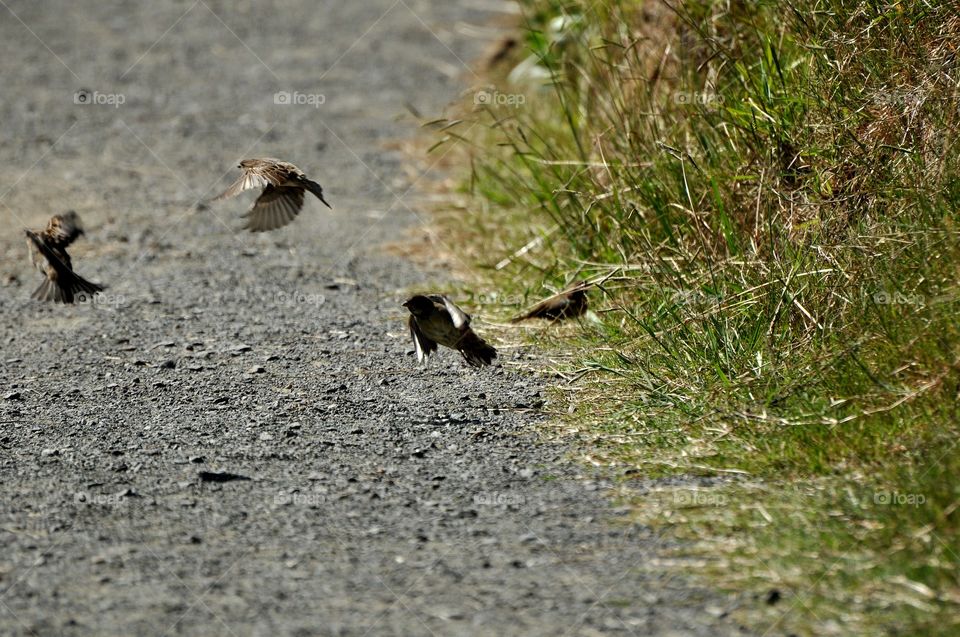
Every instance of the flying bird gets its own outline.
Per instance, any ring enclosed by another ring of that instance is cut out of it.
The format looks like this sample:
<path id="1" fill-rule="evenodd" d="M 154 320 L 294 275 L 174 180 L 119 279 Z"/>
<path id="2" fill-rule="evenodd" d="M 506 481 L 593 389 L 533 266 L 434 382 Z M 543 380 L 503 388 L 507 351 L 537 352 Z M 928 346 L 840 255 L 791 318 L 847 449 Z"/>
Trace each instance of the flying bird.
<path id="1" fill-rule="evenodd" d="M 262 192 L 248 212 L 244 215 L 247 219 L 244 228 L 254 232 L 270 231 L 287 225 L 298 215 L 304 204 L 305 191 L 309 191 L 319 199 L 323 204 L 332 209 L 323 196 L 323 190 L 320 184 L 307 178 L 304 172 L 293 164 L 272 158 L 242 160 L 238 166 L 242 172 L 241 176 L 225 191 L 213 200 L 217 201 L 233 197 L 242 192 L 250 189 L 261 188 Z"/>
<path id="2" fill-rule="evenodd" d="M 489 366 L 497 355 L 496 350 L 477 335 L 470 327 L 471 317 L 446 297 L 442 295 L 415 295 L 402 304 L 411 312 L 408 324 L 419 362 L 424 362 L 428 356 L 437 350 L 439 344 L 458 351 L 462 354 L 467 363 L 474 367 Z"/>
<path id="3" fill-rule="evenodd" d="M 62 215 L 55 215 L 49 221 L 46 229 L 40 232 L 25 230 L 32 263 L 46 275 L 45 281 L 34 291 L 31 298 L 36 300 L 72 304 L 80 297 L 92 298 L 94 294 L 103 290 L 102 286 L 90 282 L 75 273 L 72 268 L 72 263 L 66 249 L 77 237 L 84 233 L 79 217 L 76 212 L 70 211 Z"/>
<path id="4" fill-rule="evenodd" d="M 526 313 L 511 320 L 515 323 L 530 319 L 538 318 L 556 321 L 582 316 L 588 310 L 588 300 L 586 292 L 591 285 L 588 281 L 581 281 L 561 292 L 545 299 L 538 303 Z"/>

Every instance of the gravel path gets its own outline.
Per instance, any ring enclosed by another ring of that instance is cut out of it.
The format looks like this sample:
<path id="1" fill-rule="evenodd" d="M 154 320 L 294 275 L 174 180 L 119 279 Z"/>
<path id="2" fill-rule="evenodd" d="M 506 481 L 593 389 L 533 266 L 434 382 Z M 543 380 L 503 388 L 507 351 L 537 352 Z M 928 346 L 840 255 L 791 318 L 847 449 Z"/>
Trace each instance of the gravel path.
<path id="1" fill-rule="evenodd" d="M 537 439 L 535 410 L 544 399 L 537 382 L 500 366 L 475 373 L 447 350 L 426 369 L 416 367 L 399 303 L 409 288 L 443 278 L 383 253 L 380 246 L 419 222 L 409 169 L 390 143 L 414 131 L 401 117 L 407 102 L 423 113 L 437 113 L 474 79 L 461 62 L 479 53 L 457 25 L 482 25 L 491 16 L 467 0 L 374 0 L 329 2 L 193 0 L 149 2 L 3 0 L 0 5 L 1 150 L 7 169 L 0 185 L 3 269 L 0 273 L 0 635 L 723 635 L 737 632 L 705 609 L 717 601 L 683 582 L 642 568 L 658 555 L 662 543 L 650 530 L 632 525 L 604 496 L 604 482 L 568 460 L 569 449 Z M 295 162 L 324 185 L 332 213 L 312 199 L 292 226 L 266 236 L 238 232 L 249 197 L 198 210 L 193 204 L 218 192 L 236 176 L 237 159 L 271 155 Z M 27 300 L 41 277 L 27 262 L 22 230 L 70 208 L 78 210 L 88 231 L 72 251 L 77 272 L 110 288 L 95 306 L 54 307 Z M 296 104 L 274 103 L 279 91 Z"/>

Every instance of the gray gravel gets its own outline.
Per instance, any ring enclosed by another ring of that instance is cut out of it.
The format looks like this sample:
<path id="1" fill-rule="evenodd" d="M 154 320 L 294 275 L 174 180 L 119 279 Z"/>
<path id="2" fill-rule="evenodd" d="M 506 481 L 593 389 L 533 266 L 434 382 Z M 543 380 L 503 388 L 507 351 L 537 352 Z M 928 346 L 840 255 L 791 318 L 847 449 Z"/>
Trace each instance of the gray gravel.
<path id="1" fill-rule="evenodd" d="M 604 477 L 570 461 L 570 448 L 538 438 L 536 410 L 545 398 L 539 383 L 502 365 L 477 372 L 446 350 L 428 368 L 417 368 L 399 304 L 408 289 L 444 278 L 389 256 L 379 247 L 420 222 L 411 189 L 416 179 L 391 141 L 414 133 L 403 104 L 434 114 L 476 79 L 458 60 L 472 60 L 482 44 L 458 35 L 462 24 L 482 25 L 491 16 L 465 0 L 108 2 L 4 0 L 0 21 L 4 177 L 0 183 L 3 265 L 0 286 L 0 635 L 722 635 L 740 632 L 717 618 L 722 601 L 680 579 L 644 569 L 664 548 L 654 531 L 631 524 L 606 496 Z M 248 198 L 198 210 L 194 204 L 225 188 L 246 156 L 276 156 L 295 162 L 324 185 L 333 213 L 311 199 L 294 225 L 266 236 L 238 232 Z M 98 304 L 71 308 L 28 301 L 41 275 L 27 263 L 22 231 L 73 207 L 89 230 L 72 251 L 77 272 L 110 287 Z M 274 104 L 277 91 L 300 94 L 301 105 Z M 527 354 L 503 351 L 507 363 Z M 73 103 L 81 89 L 88 103 Z"/>

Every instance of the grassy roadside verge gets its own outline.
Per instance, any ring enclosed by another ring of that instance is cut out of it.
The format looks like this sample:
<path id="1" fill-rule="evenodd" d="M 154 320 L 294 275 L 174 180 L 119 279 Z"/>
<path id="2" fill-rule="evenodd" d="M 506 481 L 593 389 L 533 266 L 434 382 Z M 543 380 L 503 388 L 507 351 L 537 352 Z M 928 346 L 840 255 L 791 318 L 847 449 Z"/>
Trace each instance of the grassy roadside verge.
<path id="1" fill-rule="evenodd" d="M 787 3 L 524 0 L 521 42 L 490 72 L 490 85 L 471 94 L 459 120 L 438 123 L 439 146 L 471 168 L 438 216 L 441 230 L 471 264 L 475 312 L 504 320 L 524 305 L 577 278 L 604 278 L 591 297 L 596 316 L 579 324 L 503 329 L 503 339 L 528 338 L 549 353 L 562 380 L 555 391 L 557 421 L 593 439 L 593 459 L 623 467 L 623 497 L 635 503 L 638 517 L 692 541 L 685 550 L 701 557 L 699 573 L 744 599 L 734 610 L 761 633 L 951 635 L 960 631 L 960 446 L 960 142 L 960 17 L 952 3 L 803 0 Z M 635 479 L 678 474 L 729 477 L 706 490 L 667 489 L 653 497 L 630 488 Z M 773 591 L 768 604 L 749 601 Z"/>

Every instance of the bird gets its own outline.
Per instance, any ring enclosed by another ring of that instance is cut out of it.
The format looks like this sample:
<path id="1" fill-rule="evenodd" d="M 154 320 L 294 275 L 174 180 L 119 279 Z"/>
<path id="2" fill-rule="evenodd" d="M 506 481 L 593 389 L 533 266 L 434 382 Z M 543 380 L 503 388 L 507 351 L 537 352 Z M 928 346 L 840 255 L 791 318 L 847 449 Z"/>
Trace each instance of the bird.
<path id="1" fill-rule="evenodd" d="M 243 159 L 238 166 L 242 172 L 241 176 L 225 191 L 212 200 L 216 201 L 231 198 L 244 191 L 255 188 L 262 188 L 262 192 L 248 212 L 244 215 L 247 219 L 244 229 L 248 229 L 252 232 L 262 232 L 277 229 L 287 225 L 298 215 L 304 204 L 305 191 L 309 191 L 319 199 L 323 204 L 332 209 L 329 203 L 324 199 L 322 186 L 306 177 L 305 173 L 292 163 L 270 158 L 261 159 Z"/>
<path id="2" fill-rule="evenodd" d="M 51 218 L 43 231 L 37 232 L 25 230 L 32 263 L 46 275 L 45 281 L 33 292 L 31 298 L 36 300 L 72 304 L 80 297 L 92 298 L 96 293 L 103 291 L 103 286 L 88 281 L 74 272 L 72 268 L 72 263 L 66 249 L 75 239 L 84 233 L 79 217 L 75 211 L 69 211 L 61 215 L 56 215 Z"/>
<path id="3" fill-rule="evenodd" d="M 439 344 L 460 352 L 468 364 L 478 368 L 484 365 L 491 365 L 497 354 L 496 349 L 479 337 L 470 327 L 471 317 L 445 296 L 437 294 L 411 296 L 403 305 L 412 313 L 408 320 L 408 325 L 415 347 L 418 361 L 422 363 L 437 349 Z"/>
<path id="4" fill-rule="evenodd" d="M 588 310 L 588 300 L 586 292 L 592 285 L 589 281 L 580 281 L 561 292 L 539 302 L 523 315 L 514 318 L 511 322 L 515 323 L 536 318 L 546 319 L 556 321 L 582 316 Z"/>

